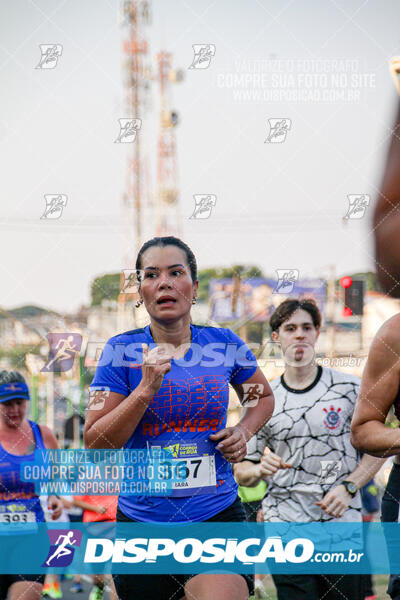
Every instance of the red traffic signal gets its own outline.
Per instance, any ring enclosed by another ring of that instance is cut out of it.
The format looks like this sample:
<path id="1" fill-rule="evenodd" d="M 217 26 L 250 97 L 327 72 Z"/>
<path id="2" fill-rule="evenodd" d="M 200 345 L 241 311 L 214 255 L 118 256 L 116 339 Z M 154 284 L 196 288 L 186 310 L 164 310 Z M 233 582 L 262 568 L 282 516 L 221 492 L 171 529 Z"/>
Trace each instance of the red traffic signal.
<path id="1" fill-rule="evenodd" d="M 351 277 L 349 276 L 345 276 L 340 279 L 340 283 L 341 287 L 346 288 L 344 289 L 348 288 L 352 285 L 353 281 Z"/>
<path id="2" fill-rule="evenodd" d="M 341 278 L 340 283 L 344 290 L 344 306 L 342 314 L 343 317 L 358 316 L 362 316 L 363 314 L 364 303 L 365 283 L 363 280 L 354 280 L 349 276 Z"/>

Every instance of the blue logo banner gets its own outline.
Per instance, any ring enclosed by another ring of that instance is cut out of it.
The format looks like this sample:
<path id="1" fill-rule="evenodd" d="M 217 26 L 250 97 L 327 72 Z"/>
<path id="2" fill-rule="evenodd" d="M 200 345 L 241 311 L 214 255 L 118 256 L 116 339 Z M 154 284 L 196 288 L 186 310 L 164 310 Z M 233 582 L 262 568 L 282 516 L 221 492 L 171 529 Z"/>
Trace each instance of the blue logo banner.
<path id="1" fill-rule="evenodd" d="M 22 523 L 0 524 L 0 573 L 20 573 L 22 564 L 24 573 L 38 574 L 51 572 L 90 573 L 143 573 L 143 568 L 148 573 L 202 573 L 209 572 L 310 574 L 315 573 L 343 574 L 400 572 L 400 524 L 396 523 L 232 523 L 191 523 L 183 524 L 102 522 L 89 524 L 75 523 L 39 523 L 35 532 L 28 525 L 25 533 Z"/>

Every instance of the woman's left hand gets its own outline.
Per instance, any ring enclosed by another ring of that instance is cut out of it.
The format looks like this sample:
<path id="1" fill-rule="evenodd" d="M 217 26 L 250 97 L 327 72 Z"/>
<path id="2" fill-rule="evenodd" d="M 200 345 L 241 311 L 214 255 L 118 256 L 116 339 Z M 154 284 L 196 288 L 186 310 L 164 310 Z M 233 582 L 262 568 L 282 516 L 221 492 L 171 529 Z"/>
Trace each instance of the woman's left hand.
<path id="1" fill-rule="evenodd" d="M 241 462 L 245 457 L 247 452 L 246 441 L 244 433 L 240 426 L 237 426 L 225 428 L 216 433 L 209 436 L 209 439 L 214 442 L 219 442 L 215 449 L 220 451 L 226 460 L 231 463 Z"/>

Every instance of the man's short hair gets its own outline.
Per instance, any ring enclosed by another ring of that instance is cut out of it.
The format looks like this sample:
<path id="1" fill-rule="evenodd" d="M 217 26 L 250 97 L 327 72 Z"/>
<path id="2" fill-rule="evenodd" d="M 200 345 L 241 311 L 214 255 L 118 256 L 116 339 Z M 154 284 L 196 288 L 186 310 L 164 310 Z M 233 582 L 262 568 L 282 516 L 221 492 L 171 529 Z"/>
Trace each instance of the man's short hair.
<path id="1" fill-rule="evenodd" d="M 278 331 L 281 325 L 290 318 L 295 311 L 299 309 L 307 311 L 311 317 L 315 328 L 319 328 L 321 324 L 321 314 L 316 302 L 312 299 L 287 299 L 279 305 L 271 316 L 269 323 L 272 331 Z"/>

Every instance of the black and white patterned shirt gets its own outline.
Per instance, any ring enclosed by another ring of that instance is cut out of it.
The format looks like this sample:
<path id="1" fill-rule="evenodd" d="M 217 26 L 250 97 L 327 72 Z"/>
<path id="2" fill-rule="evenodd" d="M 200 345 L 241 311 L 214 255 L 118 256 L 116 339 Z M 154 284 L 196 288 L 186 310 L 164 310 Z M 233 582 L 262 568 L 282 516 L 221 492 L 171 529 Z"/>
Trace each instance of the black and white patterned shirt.
<path id="1" fill-rule="evenodd" d="M 246 459 L 255 462 L 259 462 L 266 447 L 282 458 L 284 462 L 291 464 L 292 468 L 279 470 L 275 475 L 266 479 L 268 483 L 268 490 L 263 502 L 264 521 L 304 522 L 333 520 L 338 521 L 361 521 L 361 500 L 359 491 L 352 500 L 348 509 L 340 519 L 335 519 L 326 514 L 316 503 L 331 489 L 347 478 L 356 469 L 360 456 L 350 442 L 350 426 L 361 380 L 357 377 L 319 366 L 317 376 L 313 383 L 303 390 L 295 390 L 286 385 L 282 376 L 270 382 L 275 398 L 275 410 L 269 422 L 248 443 Z"/>

